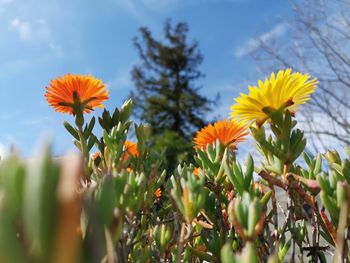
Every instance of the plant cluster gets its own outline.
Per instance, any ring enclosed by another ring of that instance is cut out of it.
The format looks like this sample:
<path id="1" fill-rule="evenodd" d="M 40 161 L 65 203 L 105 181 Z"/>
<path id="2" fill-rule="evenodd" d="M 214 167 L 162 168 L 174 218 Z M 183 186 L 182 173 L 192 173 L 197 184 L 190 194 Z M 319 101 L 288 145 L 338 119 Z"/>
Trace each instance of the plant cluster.
<path id="1" fill-rule="evenodd" d="M 257 86 L 249 87 L 249 95 L 241 94 L 233 106 L 230 120 L 223 120 L 205 127 L 197 133 L 193 141 L 195 152 L 193 164 L 182 163 L 173 171 L 161 170 L 160 160 L 148 144 L 150 133 L 148 125 L 135 124 L 130 120 L 133 104 L 131 100 L 126 101 L 121 108 L 111 112 L 105 109 L 97 121 L 102 129 L 100 136 L 94 132 L 96 121 L 94 117 L 88 120 L 86 115 L 108 98 L 108 92 L 103 82 L 91 76 L 69 75 L 53 80 L 47 90 L 46 97 L 50 105 L 58 111 L 71 114 L 75 117 L 75 125 L 65 122 L 64 126 L 71 135 L 80 155 L 70 154 L 57 161 L 50 158 L 50 150 L 47 146 L 39 158 L 29 162 L 23 161 L 14 154 L 1 161 L 0 166 L 0 262 L 236 262 L 326 262 L 332 258 L 336 262 L 349 262 L 350 255 L 350 149 L 347 158 L 342 158 L 338 152 L 330 151 L 313 157 L 305 153 L 306 140 L 303 133 L 297 126 L 295 115 L 299 106 L 309 100 L 317 85 L 317 81 L 306 74 L 294 73 L 289 69 L 273 74 Z M 260 164 L 249 154 L 245 163 L 236 159 L 239 143 L 250 136 L 255 141 L 260 154 Z M 134 130 L 135 142 L 129 141 L 130 130 Z"/>

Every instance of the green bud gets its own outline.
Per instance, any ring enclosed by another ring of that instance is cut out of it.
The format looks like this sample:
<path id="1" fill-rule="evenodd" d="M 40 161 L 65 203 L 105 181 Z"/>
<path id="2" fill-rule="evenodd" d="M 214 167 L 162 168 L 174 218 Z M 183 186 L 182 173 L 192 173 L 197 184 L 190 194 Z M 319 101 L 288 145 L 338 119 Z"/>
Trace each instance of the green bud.
<path id="1" fill-rule="evenodd" d="M 246 190 L 248 189 L 251 184 L 251 182 L 253 178 L 254 165 L 254 161 L 251 155 L 249 154 L 247 163 L 245 175 L 244 182 L 244 186 Z"/>
<path id="2" fill-rule="evenodd" d="M 253 243 L 249 242 L 248 242 L 244 248 L 242 252 L 241 259 L 242 260 L 238 262 L 244 262 L 257 263 L 259 262 L 256 249 Z"/>
<path id="3" fill-rule="evenodd" d="M 258 209 L 257 210 L 256 202 L 252 202 L 249 204 L 248 211 L 248 224 L 247 233 L 248 237 L 253 237 L 255 234 L 255 230 L 256 224 L 261 216 Z"/>
<path id="4" fill-rule="evenodd" d="M 234 255 L 230 244 L 228 243 L 226 243 L 221 249 L 220 255 L 222 263 L 233 263 L 237 262 Z"/>
<path id="5" fill-rule="evenodd" d="M 78 127 L 82 127 L 84 124 L 84 118 L 82 110 L 78 110 L 76 113 L 75 118 L 75 122 L 77 126 Z"/>
<path id="6" fill-rule="evenodd" d="M 133 108 L 133 103 L 131 99 L 125 101 L 121 108 L 120 117 L 120 121 L 124 123 L 125 122 L 128 120 L 132 112 Z"/>
<path id="7" fill-rule="evenodd" d="M 336 150 L 332 151 L 330 150 L 328 151 L 324 154 L 323 155 L 328 162 L 332 164 L 334 163 L 341 164 L 341 159 L 339 154 Z"/>

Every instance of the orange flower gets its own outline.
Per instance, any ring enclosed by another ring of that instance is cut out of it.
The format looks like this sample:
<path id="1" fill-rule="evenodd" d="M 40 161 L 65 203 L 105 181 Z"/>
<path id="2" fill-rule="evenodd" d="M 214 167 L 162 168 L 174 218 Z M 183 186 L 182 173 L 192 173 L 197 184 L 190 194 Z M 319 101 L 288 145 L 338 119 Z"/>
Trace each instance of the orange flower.
<path id="1" fill-rule="evenodd" d="M 201 244 L 197 245 L 196 249 L 201 252 L 206 252 L 207 250 L 206 246 L 204 244 Z"/>
<path id="2" fill-rule="evenodd" d="M 195 167 L 193 171 L 193 174 L 197 177 L 201 176 L 200 175 L 200 172 L 201 168 Z"/>
<path id="3" fill-rule="evenodd" d="M 253 190 L 256 191 L 258 190 L 259 191 L 262 193 L 268 192 L 267 191 L 267 189 L 262 183 L 258 182 L 254 182 L 253 185 Z"/>
<path id="4" fill-rule="evenodd" d="M 130 141 L 125 141 L 124 145 L 126 149 L 126 151 L 123 157 L 123 162 L 127 160 L 129 158 L 129 154 L 131 154 L 131 156 L 136 157 L 138 156 L 137 147 L 137 143 Z"/>
<path id="5" fill-rule="evenodd" d="M 232 121 L 228 121 L 224 120 L 214 123 L 214 125 L 210 124 L 198 131 L 193 141 L 195 145 L 194 149 L 195 148 L 206 148 L 207 144 L 212 144 L 219 140 L 222 144 L 226 146 L 230 146 L 232 149 L 236 149 L 238 143 L 246 140 L 245 136 L 248 135 L 248 130 L 247 132 L 246 127 L 239 123 Z"/>
<path id="6" fill-rule="evenodd" d="M 159 188 L 157 188 L 153 194 L 156 200 L 159 201 L 161 197 L 162 193 L 161 189 Z"/>
<path id="7" fill-rule="evenodd" d="M 108 99 L 108 90 L 105 89 L 106 85 L 102 83 L 102 80 L 96 79 L 90 75 L 67 74 L 62 77 L 59 77 L 51 81 L 49 87 L 46 87 L 46 92 L 45 96 L 50 106 L 51 106 L 58 112 L 67 113 L 75 115 L 76 113 L 74 107 L 76 107 L 76 103 L 78 102 L 82 108 L 83 112 L 90 113 L 94 108 L 98 107 L 102 108 L 103 106 L 102 102 Z"/>
<path id="8" fill-rule="evenodd" d="M 101 153 L 102 152 L 98 151 L 96 152 L 91 155 L 91 158 L 94 162 L 99 156 L 101 159 Z"/>

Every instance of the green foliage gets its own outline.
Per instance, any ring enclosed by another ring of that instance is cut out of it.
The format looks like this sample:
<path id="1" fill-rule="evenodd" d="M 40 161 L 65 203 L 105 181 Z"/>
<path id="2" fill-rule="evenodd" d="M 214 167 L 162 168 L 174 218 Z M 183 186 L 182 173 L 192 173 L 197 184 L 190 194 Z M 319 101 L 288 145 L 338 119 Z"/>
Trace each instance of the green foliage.
<path id="1" fill-rule="evenodd" d="M 260 200 L 256 198 L 251 197 L 248 192 L 244 192 L 243 197 L 238 198 L 233 201 L 228 209 L 229 215 L 237 231 L 237 233 L 242 239 L 247 240 L 253 240 L 259 235 L 261 230 L 263 229 L 262 225 L 266 222 L 263 213 L 263 208 L 265 204 Z"/>
<path id="2" fill-rule="evenodd" d="M 242 251 L 242 253 L 234 255 L 230 247 L 230 244 L 226 243 L 221 250 L 221 259 L 222 263 L 234 263 L 245 262 L 258 263 L 259 261 L 258 257 L 257 256 L 257 252 L 253 244 L 249 243 L 247 243 L 247 244 Z"/>
<path id="3" fill-rule="evenodd" d="M 207 194 L 207 189 L 203 187 L 205 182 L 205 177 L 199 177 L 195 176 L 189 167 L 183 166 L 185 167 L 178 166 L 173 177 L 170 179 L 171 185 L 171 195 L 176 203 L 177 207 L 180 211 L 182 215 L 187 223 L 191 223 L 197 216 L 201 209 L 203 208 Z"/>
<path id="4" fill-rule="evenodd" d="M 134 124 L 131 120 L 132 102 L 128 101 L 119 109 L 114 110 L 113 115 L 106 109 L 98 119 L 103 131 L 96 143 L 100 152 L 98 157 L 91 157 L 89 148 L 80 147 L 81 156 L 66 156 L 61 160 L 53 160 L 50 156 L 50 147 L 45 147 L 38 158 L 24 162 L 14 154 L 0 161 L 0 262 L 204 262 L 267 262 L 271 263 L 295 260 L 316 262 L 328 260 L 325 251 L 334 251 L 336 261 L 348 261 L 349 239 L 344 233 L 349 230 L 350 170 L 350 161 L 334 151 L 313 158 L 304 153 L 304 164 L 295 162 L 302 154 L 300 149 L 304 147 L 302 133 L 295 129 L 290 112 L 271 121 L 271 134 L 267 135 L 264 127 L 253 128 L 254 135 L 263 158 L 260 164 L 249 154 L 244 162 L 237 161 L 235 150 L 222 144 L 219 140 L 203 149 L 195 149 L 194 164 L 178 164 L 174 172 L 161 169 L 159 158 L 150 148 L 150 130 L 148 125 Z M 94 118 L 83 124 L 78 128 L 65 123 L 65 127 L 79 145 L 84 145 L 84 141 L 97 136 L 94 132 Z M 125 146 L 125 141 L 133 128 L 136 140 L 137 155 Z M 286 203 L 280 202 L 281 197 L 286 196 Z"/>
<path id="5" fill-rule="evenodd" d="M 24 225 L 27 232 L 27 236 L 31 243 L 34 244 L 32 252 L 38 256 L 41 255 L 44 259 L 48 259 L 51 252 L 53 240 L 52 230 L 56 222 L 55 221 L 57 216 L 56 211 L 57 202 L 55 197 L 59 176 L 59 171 L 58 166 L 53 163 L 51 158 L 49 149 L 45 148 L 42 156 L 29 167 L 23 194 L 23 207 Z"/>
<path id="6" fill-rule="evenodd" d="M 178 163 L 182 163 L 187 161 L 191 161 L 194 152 L 192 142 L 187 140 L 176 132 L 170 130 L 166 130 L 163 134 L 155 136 L 153 140 L 152 150 L 156 153 L 158 153 L 159 157 L 163 162 L 163 166 L 167 168 L 168 171 L 173 171 L 176 167 Z"/>

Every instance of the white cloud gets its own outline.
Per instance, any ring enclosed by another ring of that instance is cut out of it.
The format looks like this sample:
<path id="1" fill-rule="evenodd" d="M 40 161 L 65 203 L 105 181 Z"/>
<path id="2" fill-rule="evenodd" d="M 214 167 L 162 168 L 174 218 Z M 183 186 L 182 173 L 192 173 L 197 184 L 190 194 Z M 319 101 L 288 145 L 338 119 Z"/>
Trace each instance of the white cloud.
<path id="1" fill-rule="evenodd" d="M 36 45 L 46 45 L 50 49 L 56 53 L 61 55 L 62 51 L 60 46 L 55 43 L 53 35 L 49 25 L 46 20 L 41 18 L 36 20 L 26 21 L 16 17 L 10 22 L 9 29 L 17 32 L 21 41 L 30 42 Z"/>
<path id="2" fill-rule="evenodd" d="M 261 41 L 266 42 L 276 38 L 280 37 L 286 33 L 288 27 L 286 23 L 279 23 L 271 30 L 257 37 L 253 38 L 249 40 L 243 45 L 239 47 L 234 50 L 234 55 L 237 57 L 241 57 L 246 55 L 254 51 L 258 48 Z"/>
<path id="3" fill-rule="evenodd" d="M 32 33 L 31 24 L 30 26 L 29 22 L 23 21 L 20 19 L 18 18 L 16 18 L 12 20 L 10 24 L 10 29 L 16 30 L 18 32 L 19 36 L 22 41 L 26 41 L 31 39 Z"/>

